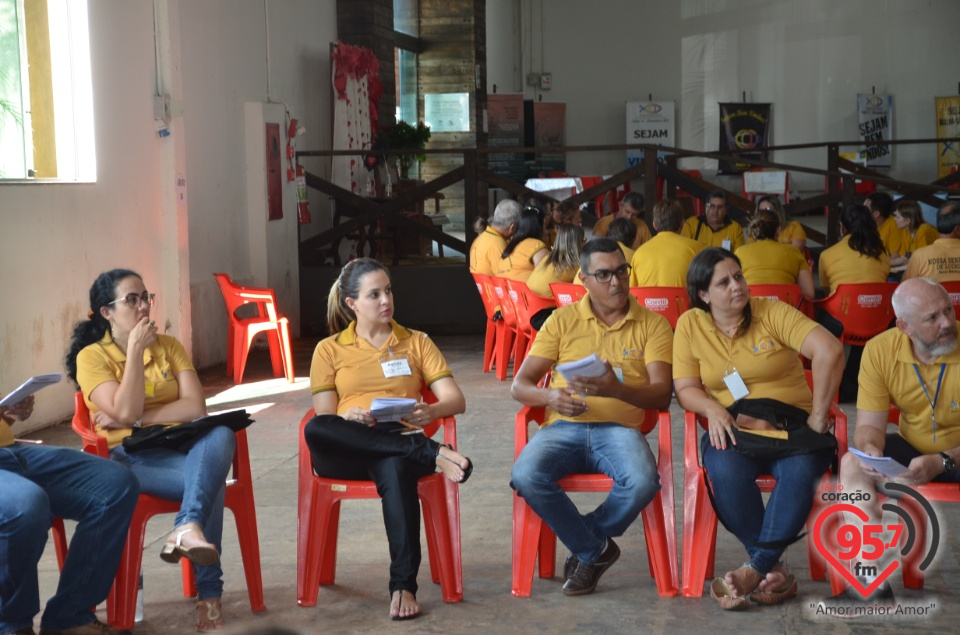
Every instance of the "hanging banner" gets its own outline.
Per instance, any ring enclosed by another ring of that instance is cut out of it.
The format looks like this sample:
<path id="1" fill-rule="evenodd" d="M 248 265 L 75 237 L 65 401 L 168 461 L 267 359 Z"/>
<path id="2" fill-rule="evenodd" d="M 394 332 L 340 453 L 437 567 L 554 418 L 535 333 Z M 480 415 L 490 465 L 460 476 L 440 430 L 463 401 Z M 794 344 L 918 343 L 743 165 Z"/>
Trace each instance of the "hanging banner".
<path id="1" fill-rule="evenodd" d="M 488 147 L 524 147 L 524 110 L 522 94 L 489 94 L 487 98 L 488 122 Z M 488 157 L 488 168 L 494 172 L 518 182 L 523 182 L 528 177 L 522 153 L 491 153 Z"/>
<path id="2" fill-rule="evenodd" d="M 935 103 L 937 126 L 937 138 L 960 138 L 960 96 L 952 96 L 950 97 L 935 97 Z M 960 162 L 960 142 L 937 143 L 937 153 L 938 179 L 947 176 Z"/>
<path id="3" fill-rule="evenodd" d="M 675 134 L 675 101 L 666 101 L 662 102 L 626 102 L 626 144 L 645 143 L 663 145 L 669 147 L 676 147 Z M 639 150 L 627 150 L 627 167 L 632 167 L 640 163 L 643 158 L 643 152 Z"/>
<path id="4" fill-rule="evenodd" d="M 768 153 L 767 149 L 770 130 L 771 103 L 719 103 L 720 111 L 720 131 L 719 150 L 720 154 L 736 150 L 756 150 L 739 154 L 736 156 L 758 160 L 768 160 Z M 749 169 L 752 165 L 734 160 L 719 160 L 718 165 L 718 174 L 741 174 Z"/>
<path id="5" fill-rule="evenodd" d="M 566 145 L 565 136 L 565 123 L 566 103 L 536 102 L 527 99 L 524 103 L 525 117 L 525 128 L 526 146 L 531 147 L 557 147 Z M 564 152 L 543 152 L 532 156 L 528 155 L 527 161 L 532 159 L 533 164 L 529 166 L 529 173 L 533 178 L 541 173 L 560 172 L 566 172 L 566 156 Z"/>
<path id="6" fill-rule="evenodd" d="M 865 94 L 857 94 L 857 107 L 859 119 L 859 133 L 861 141 L 881 141 L 893 139 L 893 100 L 891 95 Z M 871 168 L 892 166 L 893 146 L 861 146 L 859 152 L 865 166 Z"/>

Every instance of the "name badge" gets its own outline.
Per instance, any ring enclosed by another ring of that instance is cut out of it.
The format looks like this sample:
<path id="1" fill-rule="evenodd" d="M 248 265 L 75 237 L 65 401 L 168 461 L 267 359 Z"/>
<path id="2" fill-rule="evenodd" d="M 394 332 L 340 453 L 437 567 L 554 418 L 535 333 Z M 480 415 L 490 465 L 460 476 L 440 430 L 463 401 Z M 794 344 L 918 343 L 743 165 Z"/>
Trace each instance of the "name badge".
<path id="1" fill-rule="evenodd" d="M 731 250 L 731 242 L 729 239 L 725 239 L 723 240 L 722 241 L 722 248 L 729 251 Z"/>
<path id="2" fill-rule="evenodd" d="M 408 376 L 412 375 L 411 369 L 406 358 L 399 358 L 382 361 L 381 364 L 385 378 L 390 378 L 402 376 Z"/>
<path id="3" fill-rule="evenodd" d="M 724 376 L 722 379 L 736 402 L 737 401 L 749 395 L 749 390 L 738 371 L 734 369 L 732 372 Z"/>

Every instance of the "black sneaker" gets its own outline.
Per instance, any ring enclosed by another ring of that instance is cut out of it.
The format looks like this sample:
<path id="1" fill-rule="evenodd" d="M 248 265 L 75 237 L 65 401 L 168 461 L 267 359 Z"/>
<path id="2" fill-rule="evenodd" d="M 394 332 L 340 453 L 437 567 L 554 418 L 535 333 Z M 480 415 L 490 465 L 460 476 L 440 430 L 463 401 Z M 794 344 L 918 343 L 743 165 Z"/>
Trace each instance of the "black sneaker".
<path id="1" fill-rule="evenodd" d="M 579 563 L 579 560 L 577 556 L 571 552 L 565 560 L 564 564 L 563 573 L 563 577 L 565 581 L 569 579 Z"/>
<path id="2" fill-rule="evenodd" d="M 862 596 L 860 592 L 852 586 L 848 586 L 844 591 L 837 595 L 821 601 L 816 608 L 816 613 L 841 618 L 850 618 L 865 617 L 877 614 L 885 614 L 885 611 L 877 611 L 896 605 L 895 596 L 889 583 L 885 581 L 867 597 Z"/>
<path id="3" fill-rule="evenodd" d="M 574 596 L 592 593 L 595 589 L 600 578 L 607 569 L 616 562 L 620 555 L 620 549 L 612 539 L 608 538 L 607 543 L 599 558 L 594 564 L 588 565 L 578 561 L 575 569 L 563 586 L 563 594 L 570 596 Z"/>

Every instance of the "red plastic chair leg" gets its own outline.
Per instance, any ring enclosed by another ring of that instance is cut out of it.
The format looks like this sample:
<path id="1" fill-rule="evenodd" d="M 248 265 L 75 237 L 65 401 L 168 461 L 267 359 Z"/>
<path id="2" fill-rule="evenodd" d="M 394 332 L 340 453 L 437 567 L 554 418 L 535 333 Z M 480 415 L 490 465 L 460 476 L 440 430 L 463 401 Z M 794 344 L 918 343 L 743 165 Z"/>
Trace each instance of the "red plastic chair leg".
<path id="1" fill-rule="evenodd" d="M 55 548 L 57 556 L 59 568 L 62 570 L 67 553 L 67 544 L 65 526 L 62 518 L 57 517 L 52 521 L 51 530 L 53 534 Z"/>
<path id="2" fill-rule="evenodd" d="M 483 373 L 489 373 L 494 364 L 496 336 L 497 327 L 495 321 L 487 320 L 484 349 Z"/>

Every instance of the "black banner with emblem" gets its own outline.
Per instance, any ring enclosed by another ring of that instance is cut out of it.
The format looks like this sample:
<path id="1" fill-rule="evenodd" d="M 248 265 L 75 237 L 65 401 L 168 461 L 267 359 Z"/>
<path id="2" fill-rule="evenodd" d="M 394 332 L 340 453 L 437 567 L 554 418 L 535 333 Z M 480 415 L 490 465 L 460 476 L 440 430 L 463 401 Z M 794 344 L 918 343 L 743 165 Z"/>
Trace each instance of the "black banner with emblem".
<path id="1" fill-rule="evenodd" d="M 768 160 L 767 148 L 770 132 L 771 103 L 719 103 L 720 113 L 720 129 L 719 152 L 724 153 L 736 150 L 756 150 L 742 153 L 736 156 L 752 159 Z M 752 165 L 733 160 L 720 160 L 717 173 L 724 174 L 741 174 L 749 169 Z"/>

